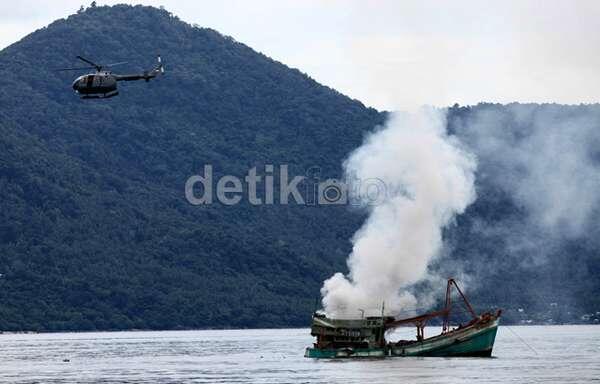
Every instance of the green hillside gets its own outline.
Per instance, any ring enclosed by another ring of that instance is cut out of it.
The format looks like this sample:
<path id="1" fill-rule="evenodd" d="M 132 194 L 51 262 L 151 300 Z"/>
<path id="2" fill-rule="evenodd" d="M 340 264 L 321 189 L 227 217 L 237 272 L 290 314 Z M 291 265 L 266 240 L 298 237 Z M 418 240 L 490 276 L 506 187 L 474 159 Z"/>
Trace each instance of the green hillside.
<path id="1" fill-rule="evenodd" d="M 244 175 L 253 166 L 289 164 L 291 174 L 303 175 L 310 166 L 320 166 L 324 176 L 339 176 L 342 158 L 362 141 L 363 133 L 382 121 L 381 114 L 215 31 L 191 27 L 165 11 L 148 7 L 117 6 L 92 8 L 49 25 L 0 52 L 0 207 L 0 329 L 100 329 L 302 325 L 308 320 L 323 279 L 343 266 L 351 235 L 363 218 L 341 206 L 321 208 L 300 205 L 226 206 L 219 204 L 192 206 L 186 201 L 183 188 L 188 177 L 202 172 L 204 164 L 211 164 L 216 174 Z M 163 57 L 168 73 L 157 81 L 120 84 L 120 96 L 105 100 L 80 100 L 69 87 L 76 73 L 56 72 L 54 68 L 75 66 L 78 53 L 102 63 L 128 60 L 130 64 L 114 68 L 127 73 L 153 66 L 158 51 Z"/>

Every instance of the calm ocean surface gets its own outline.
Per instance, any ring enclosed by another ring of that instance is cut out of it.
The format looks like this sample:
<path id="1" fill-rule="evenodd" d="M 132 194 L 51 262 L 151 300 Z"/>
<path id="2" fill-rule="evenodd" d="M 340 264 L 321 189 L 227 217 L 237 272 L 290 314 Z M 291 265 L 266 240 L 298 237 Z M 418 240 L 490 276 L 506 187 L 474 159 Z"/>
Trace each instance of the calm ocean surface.
<path id="1" fill-rule="evenodd" d="M 65 383 L 69 382 L 128 383 L 421 383 L 579 383 L 600 382 L 600 326 L 514 326 L 509 329 L 501 325 L 496 341 L 493 358 L 391 358 L 379 360 L 312 360 L 303 357 L 304 348 L 312 342 L 308 329 L 133 332 L 30 334 L 0 334 L 0 382 L 15 383 Z M 412 335 L 412 329 L 400 329 L 399 335 L 404 336 Z M 520 340 L 511 330 L 525 341 Z"/>

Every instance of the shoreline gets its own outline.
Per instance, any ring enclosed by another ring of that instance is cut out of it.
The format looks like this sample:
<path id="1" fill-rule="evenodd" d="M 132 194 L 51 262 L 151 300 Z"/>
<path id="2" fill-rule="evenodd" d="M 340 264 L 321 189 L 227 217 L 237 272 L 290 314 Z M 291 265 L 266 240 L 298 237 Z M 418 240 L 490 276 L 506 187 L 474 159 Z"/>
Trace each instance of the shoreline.
<path id="1" fill-rule="evenodd" d="M 262 327 L 252 328 L 200 328 L 178 329 L 136 329 L 114 330 L 70 330 L 48 331 L 0 331 L 0 337 L 3 335 L 27 335 L 58 334 L 65 333 L 74 334 L 97 333 L 118 333 L 133 332 L 138 333 L 161 332 L 179 332 L 212 331 L 249 331 L 272 330 L 310 330 L 309 326 L 304 327 L 278 327 L 266 328 Z M 543 323 L 525 324 L 517 324 L 511 323 L 505 324 L 501 323 L 499 327 L 507 326 L 514 327 L 527 327 L 544 326 L 551 327 L 574 326 L 600 326 L 600 323 L 574 323 L 552 324 Z M 412 329 L 412 326 L 402 326 L 397 329 Z M 426 328 L 434 328 L 439 327 L 438 325 L 431 325 Z"/>

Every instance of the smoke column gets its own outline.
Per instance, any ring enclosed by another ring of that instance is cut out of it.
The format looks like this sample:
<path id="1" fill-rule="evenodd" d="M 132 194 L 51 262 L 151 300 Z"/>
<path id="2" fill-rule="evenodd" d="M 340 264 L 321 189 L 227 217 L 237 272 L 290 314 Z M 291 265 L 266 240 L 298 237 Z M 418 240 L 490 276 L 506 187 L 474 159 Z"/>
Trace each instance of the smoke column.
<path id="1" fill-rule="evenodd" d="M 481 105 L 474 108 L 470 118 L 455 125 L 456 135 L 479 157 L 481 174 L 488 175 L 486 182 L 507 193 L 517 205 L 523 208 L 528 216 L 526 224 L 517 230 L 528 238 L 540 237 L 538 231 L 543 231 L 544 242 L 548 243 L 549 238 L 558 239 L 588 237 L 591 226 L 596 226 L 600 201 L 600 137 L 599 133 L 600 119 L 600 109 L 596 106 L 573 106 L 525 104 L 511 104 L 505 106 Z M 500 228 L 504 223 L 495 222 L 486 225 Z M 523 241 L 510 241 L 514 244 Z"/>
<path id="2" fill-rule="evenodd" d="M 385 184 L 386 196 L 376 204 L 368 205 L 364 188 L 357 188 L 360 192 L 358 198 L 369 211 L 369 216 L 363 225 L 352 237 L 353 249 L 348 259 L 349 275 L 337 273 L 325 281 L 321 290 L 324 309 L 329 315 L 349 317 L 359 315 L 361 310 L 374 314 L 381 310 L 381 304 L 385 301 L 386 313 L 393 313 L 416 305 L 416 298 L 405 289 L 427 276 L 427 265 L 442 249 L 442 229 L 451 223 L 455 215 L 462 213 L 475 198 L 474 175 L 476 164 L 475 158 L 462 147 L 456 137 L 446 134 L 446 113 L 432 108 L 424 108 L 413 114 L 392 114 L 384 127 L 367 137 L 361 147 L 354 151 L 344 163 L 346 177 L 356 180 L 379 179 Z"/>

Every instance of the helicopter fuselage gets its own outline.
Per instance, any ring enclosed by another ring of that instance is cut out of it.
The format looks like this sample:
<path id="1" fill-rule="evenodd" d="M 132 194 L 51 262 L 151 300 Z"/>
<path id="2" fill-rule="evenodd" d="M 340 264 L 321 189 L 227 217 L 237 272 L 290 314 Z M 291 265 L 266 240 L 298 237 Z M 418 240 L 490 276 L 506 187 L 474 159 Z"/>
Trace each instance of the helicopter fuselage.
<path id="1" fill-rule="evenodd" d="M 77 93 L 84 95 L 101 94 L 107 94 L 117 90 L 117 81 L 116 76 L 109 72 L 102 71 L 96 73 L 83 75 L 74 80 L 72 86 Z"/>

